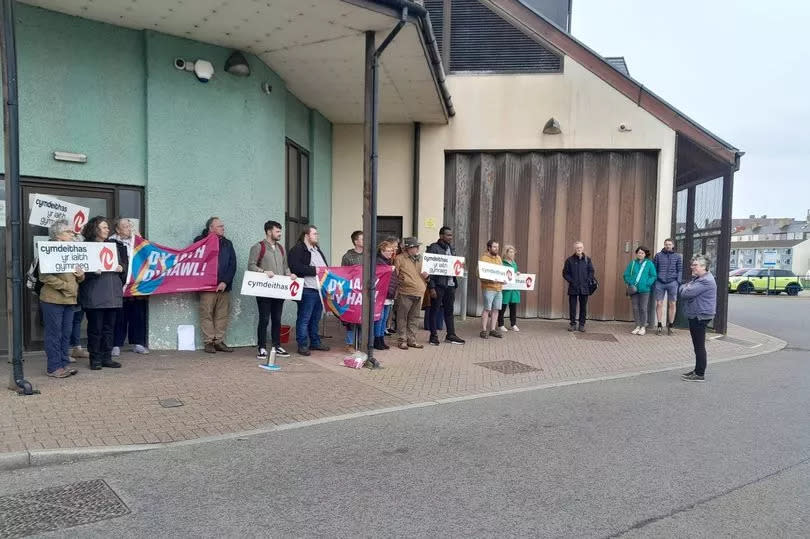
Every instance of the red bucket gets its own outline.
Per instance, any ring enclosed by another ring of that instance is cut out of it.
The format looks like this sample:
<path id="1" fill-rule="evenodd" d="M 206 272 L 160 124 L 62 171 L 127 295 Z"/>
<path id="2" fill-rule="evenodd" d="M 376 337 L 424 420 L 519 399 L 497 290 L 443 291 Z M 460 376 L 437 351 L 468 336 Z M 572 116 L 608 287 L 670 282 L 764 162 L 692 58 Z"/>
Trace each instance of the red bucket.
<path id="1" fill-rule="evenodd" d="M 281 344 L 287 344 L 289 341 L 291 330 L 291 326 L 286 325 L 282 325 L 281 327 L 280 334 L 280 340 Z"/>

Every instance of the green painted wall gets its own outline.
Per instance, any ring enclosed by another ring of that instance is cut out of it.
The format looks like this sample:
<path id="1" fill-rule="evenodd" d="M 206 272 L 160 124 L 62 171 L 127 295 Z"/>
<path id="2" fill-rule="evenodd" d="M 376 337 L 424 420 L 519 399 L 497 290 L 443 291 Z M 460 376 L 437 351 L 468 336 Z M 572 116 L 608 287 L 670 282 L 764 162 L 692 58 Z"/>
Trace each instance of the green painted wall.
<path id="1" fill-rule="evenodd" d="M 232 296 L 232 318 L 227 340 L 232 345 L 255 345 L 256 300 L 239 294 L 249 247 L 263 236 L 262 224 L 269 219 L 284 221 L 285 189 L 285 140 L 287 136 L 311 152 L 311 219 L 321 227 L 327 253 L 331 213 L 331 123 L 287 92 L 284 81 L 256 57 L 247 56 L 253 73 L 247 78 L 234 77 L 221 70 L 231 50 L 149 31 L 133 31 L 18 4 L 18 54 L 20 66 L 21 168 L 23 175 L 146 186 L 146 237 L 174 248 L 190 243 L 210 215 L 217 215 L 225 221 L 227 235 L 235 244 L 239 266 Z M 196 294 L 183 294 L 150 298 L 150 347 L 169 350 L 176 347 L 176 329 L 179 324 L 198 324 Z M 215 65 L 216 76 L 204 85 L 191 74 L 173 67 L 174 58 L 207 59 Z M 87 165 L 56 163 L 51 154 L 55 149 L 87 153 Z M 290 301 L 284 315 L 288 323 L 294 320 L 295 307 Z M 274 87 L 270 96 L 261 92 L 261 83 L 267 81 Z"/>
<path id="2" fill-rule="evenodd" d="M 145 120 L 145 81 L 143 33 L 60 14 L 18 3 L 15 10 L 18 57 L 21 169 L 23 175 L 138 185 L 144 185 L 146 176 Z M 89 158 L 87 164 L 73 164 L 54 161 L 52 155 L 55 150 L 85 153 Z M 0 168 L 4 165 L 0 144 Z"/>

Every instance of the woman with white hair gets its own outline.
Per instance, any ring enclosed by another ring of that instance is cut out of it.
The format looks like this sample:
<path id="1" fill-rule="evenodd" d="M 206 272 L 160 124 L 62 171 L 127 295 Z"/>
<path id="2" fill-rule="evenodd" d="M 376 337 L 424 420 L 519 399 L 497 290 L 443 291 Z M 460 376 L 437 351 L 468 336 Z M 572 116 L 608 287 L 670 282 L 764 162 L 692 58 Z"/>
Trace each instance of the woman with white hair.
<path id="1" fill-rule="evenodd" d="M 683 381 L 704 382 L 707 357 L 705 344 L 706 328 L 715 315 L 717 287 L 714 277 L 709 271 L 710 261 L 707 256 L 700 254 L 693 257 L 691 263 L 692 280 L 688 283 L 681 285 L 679 293 L 684 302 L 684 309 L 689 323 L 689 327 L 696 358 L 695 369 L 682 375 Z"/>
<path id="2" fill-rule="evenodd" d="M 75 271 L 56 274 L 40 274 L 39 279 L 43 285 L 39 294 L 40 310 L 44 323 L 45 348 L 47 359 L 47 374 L 52 377 L 63 378 L 76 374 L 77 369 L 70 367 L 69 348 L 70 337 L 72 332 L 74 315 L 78 299 L 79 285 L 84 279 L 84 270 L 79 266 Z M 74 234 L 68 222 L 60 219 L 49 227 L 49 237 L 51 241 L 74 241 Z"/>

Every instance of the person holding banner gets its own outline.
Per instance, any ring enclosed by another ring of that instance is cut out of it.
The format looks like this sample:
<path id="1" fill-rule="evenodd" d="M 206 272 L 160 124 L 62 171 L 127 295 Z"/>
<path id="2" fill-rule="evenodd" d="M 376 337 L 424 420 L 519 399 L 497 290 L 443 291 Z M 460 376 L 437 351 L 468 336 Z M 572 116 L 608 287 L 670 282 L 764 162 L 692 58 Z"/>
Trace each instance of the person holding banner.
<path id="1" fill-rule="evenodd" d="M 650 250 L 640 245 L 636 250 L 634 258 L 629 263 L 623 275 L 623 279 L 627 287 L 627 294 L 631 299 L 635 327 L 631 334 L 642 336 L 646 334 L 647 317 L 650 292 L 657 278 L 656 269 L 650 257 Z"/>
<path id="2" fill-rule="evenodd" d="M 462 345 L 466 342 L 455 334 L 454 317 L 455 293 L 458 283 L 456 277 L 450 277 L 442 275 L 431 275 L 428 281 L 430 300 L 430 306 L 427 314 L 428 328 L 430 332 L 429 344 L 436 346 L 440 344 L 438 337 L 439 316 L 443 315 L 444 323 L 446 330 L 446 337 L 445 342 L 452 344 Z M 453 246 L 453 232 L 448 226 L 443 226 L 439 231 L 439 240 L 427 247 L 427 253 L 449 256 L 456 256 Z"/>
<path id="3" fill-rule="evenodd" d="M 225 237 L 225 225 L 219 217 L 211 217 L 206 221 L 206 226 L 202 233 L 194 239 L 195 243 L 213 233 L 219 238 L 219 248 L 217 270 L 218 285 L 215 292 L 200 292 L 199 308 L 200 324 L 205 344 L 204 349 L 206 353 L 227 352 L 234 352 L 231 348 L 224 343 L 224 337 L 229 323 L 230 293 L 237 266 L 236 255 L 232 242 Z"/>
<path id="4" fill-rule="evenodd" d="M 364 239 L 362 231 L 356 229 L 351 235 L 351 239 L 353 247 L 345 252 L 341 260 L 341 266 L 349 266 L 362 265 L 362 258 L 364 247 Z M 355 345 L 356 335 L 360 328 L 360 324 L 352 324 L 346 323 L 344 325 L 346 333 L 344 352 L 350 354 L 356 351 Z"/>
<path id="5" fill-rule="evenodd" d="M 583 242 L 577 240 L 574 244 L 575 253 L 566 259 L 562 274 L 565 281 L 569 283 L 568 291 L 569 301 L 569 326 L 568 331 L 576 331 L 585 332 L 585 326 L 587 314 L 587 304 L 590 293 L 591 295 L 590 285 L 596 274 L 591 259 L 585 254 Z M 577 301 L 579 305 L 579 325 L 577 328 Z"/>
<path id="6" fill-rule="evenodd" d="M 296 339 L 298 346 L 298 353 L 303 356 L 311 356 L 311 350 L 322 351 L 329 351 L 329 347 L 321 343 L 318 327 L 323 311 L 320 293 L 320 287 L 317 275 L 317 267 L 327 267 L 326 258 L 318 245 L 318 228 L 312 225 L 307 225 L 303 229 L 299 239 L 295 246 L 291 248 L 288 257 L 290 271 L 298 276 L 304 278 L 304 286 L 302 298 L 298 303 L 297 309 L 296 332 Z"/>
<path id="7" fill-rule="evenodd" d="M 483 295 L 482 330 L 480 334 L 481 338 L 486 339 L 490 336 L 497 338 L 503 338 L 502 334 L 496 330 L 498 319 L 496 313 L 500 311 L 502 307 L 502 289 L 503 285 L 501 282 L 484 279 L 480 279 Z M 491 239 L 486 244 L 487 250 L 481 257 L 479 261 L 500 266 L 504 264 L 499 254 L 499 243 Z"/>
<path id="8" fill-rule="evenodd" d="M 150 354 L 146 345 L 148 296 L 136 296 L 134 297 L 124 297 L 122 309 L 118 312 L 117 316 L 112 357 L 120 357 L 120 351 L 127 336 L 135 354 Z M 118 218 L 115 223 L 115 234 L 109 237 L 121 243 L 127 248 L 128 260 L 131 260 L 134 244 L 134 236 L 130 220 L 125 218 Z"/>
<path id="9" fill-rule="evenodd" d="M 118 263 L 111 271 L 103 272 L 99 270 L 93 273 L 88 273 L 80 286 L 79 300 L 87 316 L 88 347 L 91 370 L 99 370 L 103 367 L 112 368 L 120 368 L 122 364 L 112 359 L 112 354 L 116 316 L 123 304 L 123 287 L 126 281 L 128 257 L 126 248 L 123 244 L 109 238 L 110 230 L 108 222 L 105 217 L 97 216 L 89 220 L 82 231 L 86 242 L 106 242 L 117 251 Z"/>
<path id="10" fill-rule="evenodd" d="M 79 372 L 70 366 L 69 345 L 80 285 L 86 275 L 80 265 L 74 272 L 54 274 L 40 274 L 39 278 L 43 286 L 39 293 L 40 309 L 44 324 L 45 349 L 47 360 L 47 375 L 56 378 L 65 378 Z M 68 242 L 75 240 L 71 225 L 67 221 L 61 220 L 50 225 L 49 230 L 50 240 Z"/>
<path id="11" fill-rule="evenodd" d="M 408 350 L 409 348 L 422 349 L 423 345 L 416 342 L 417 319 L 421 308 L 422 299 L 426 289 L 426 280 L 429 275 L 422 271 L 422 264 L 419 253 L 420 242 L 414 237 L 408 237 L 403 239 L 403 252 L 395 258 L 394 265 L 398 281 L 397 299 L 398 303 L 397 323 L 399 338 L 399 349 Z"/>
<path id="12" fill-rule="evenodd" d="M 387 350 L 391 348 L 384 341 L 389 316 L 396 297 L 398 282 L 395 268 L 389 280 L 382 314 L 379 320 L 375 321 L 374 326 L 374 348 L 377 350 Z M 386 240 L 378 246 L 377 261 L 377 266 L 394 266 L 394 254 L 396 251 L 396 241 Z"/>
<path id="13" fill-rule="evenodd" d="M 517 309 L 520 299 L 520 291 L 513 289 L 502 291 L 502 307 L 498 315 L 498 326 L 503 333 L 509 330 L 516 332 L 520 331 L 516 323 L 517 313 Z M 518 268 L 515 260 L 516 250 L 514 246 L 510 245 L 506 245 L 503 252 L 503 265 L 511 268 L 515 275 L 518 275 Z M 510 324 L 509 328 L 504 326 L 504 319 L 507 307 L 509 308 Z"/>
<path id="14" fill-rule="evenodd" d="M 250 248 L 247 267 L 249 271 L 262 272 L 272 279 L 275 275 L 283 275 L 290 276 L 293 280 L 297 278 L 289 269 L 285 250 L 281 244 L 282 232 L 282 225 L 275 221 L 271 220 L 264 223 L 265 238 Z M 259 317 L 257 330 L 258 346 L 257 360 L 267 360 L 268 352 L 266 347 L 268 322 L 270 323 L 272 344 L 277 357 L 289 357 L 290 355 L 281 345 L 281 323 L 284 299 L 256 296 Z"/>

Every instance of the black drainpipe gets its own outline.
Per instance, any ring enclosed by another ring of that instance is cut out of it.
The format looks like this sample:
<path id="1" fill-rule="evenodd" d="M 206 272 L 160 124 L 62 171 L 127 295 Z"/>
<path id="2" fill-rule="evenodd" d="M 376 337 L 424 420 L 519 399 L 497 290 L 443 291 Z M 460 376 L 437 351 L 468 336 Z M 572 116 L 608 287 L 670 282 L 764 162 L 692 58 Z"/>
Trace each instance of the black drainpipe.
<path id="1" fill-rule="evenodd" d="M 14 10 L 14 0 L 1 0 L 0 5 L 0 18 L 3 22 L 0 26 L 0 48 L 2 48 L 2 81 L 4 101 L 4 133 L 6 196 L 9 223 L 6 246 L 10 246 L 11 264 L 11 287 L 3 283 L 11 293 L 12 301 L 11 323 L 9 331 L 9 352 L 13 367 L 9 388 L 22 394 L 29 395 L 34 393 L 32 386 L 24 377 L 22 358 L 23 323 L 23 303 L 21 207 L 19 164 L 19 126 L 16 48 Z"/>
<path id="2" fill-rule="evenodd" d="M 412 195 L 412 235 L 417 238 L 419 234 L 419 207 L 420 185 L 420 167 L 421 123 L 416 121 L 414 124 L 413 174 Z"/>

